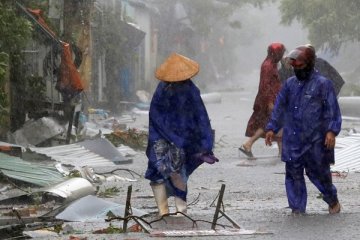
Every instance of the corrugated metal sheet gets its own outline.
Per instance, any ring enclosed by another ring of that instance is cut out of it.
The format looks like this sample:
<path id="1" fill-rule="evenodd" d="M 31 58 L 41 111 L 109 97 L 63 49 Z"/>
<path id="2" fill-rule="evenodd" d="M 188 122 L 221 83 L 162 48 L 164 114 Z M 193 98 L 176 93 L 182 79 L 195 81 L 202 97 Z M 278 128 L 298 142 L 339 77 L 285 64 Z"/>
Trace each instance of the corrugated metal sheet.
<path id="1" fill-rule="evenodd" d="M 72 203 L 62 212 L 56 216 L 56 218 L 68 221 L 87 222 L 104 222 L 108 217 L 106 216 L 110 210 L 114 215 L 123 217 L 125 212 L 125 206 L 120 204 L 103 199 L 99 198 L 95 196 L 90 195 L 81 198 L 77 200 Z M 132 214 L 136 216 L 143 216 L 148 214 L 147 212 L 134 208 L 132 208 L 133 213 Z"/>
<path id="2" fill-rule="evenodd" d="M 80 142 L 76 143 L 82 146 L 89 150 L 90 151 L 95 153 L 99 155 L 116 163 L 121 163 L 127 160 L 124 157 L 111 142 L 104 138 L 96 138 L 98 139 L 91 140 L 87 140 Z"/>
<path id="3" fill-rule="evenodd" d="M 360 134 L 356 133 L 355 133 L 348 136 L 341 138 L 337 138 L 337 143 L 336 144 L 337 148 L 335 150 L 335 164 L 331 168 L 332 171 L 345 172 L 356 172 L 360 171 Z"/>
<path id="4" fill-rule="evenodd" d="M 62 163 L 81 167 L 84 166 L 96 167 L 99 166 L 114 166 L 118 164 L 122 164 L 132 162 L 124 158 L 121 154 L 110 142 L 105 139 L 98 139 L 96 140 L 91 140 L 84 144 L 85 142 L 66 145 L 52 147 L 40 148 L 35 147 L 29 149 L 37 153 L 43 154 L 57 161 Z M 116 155 L 113 150 L 111 155 L 107 154 L 111 151 L 110 150 L 105 154 L 102 148 L 107 148 L 108 147 L 109 149 L 114 148 L 117 153 Z M 95 146 L 101 146 L 101 151 L 98 151 Z"/>
<path id="5" fill-rule="evenodd" d="M 32 145 L 36 145 L 46 140 L 65 132 L 65 127 L 59 124 L 56 119 L 49 117 L 49 118 L 45 117 L 35 120 L 30 120 L 25 123 L 22 128 L 15 131 L 12 135 L 14 139 L 15 143 L 24 146 Z"/>
<path id="6" fill-rule="evenodd" d="M 59 173 L 55 167 L 38 164 L 33 162 L 29 162 L 25 161 L 20 158 L 11 156 L 1 153 L 0 154 L 0 171 L 4 174 L 10 178 L 30 183 L 40 186 L 48 186 L 64 181 L 64 178 L 61 173 Z"/>
<path id="7" fill-rule="evenodd" d="M 360 134 L 359 136 L 353 135 L 349 136 L 340 138 L 336 138 L 336 148 L 339 149 L 345 148 L 355 144 L 359 143 L 360 139 Z"/>
<path id="8" fill-rule="evenodd" d="M 74 144 L 66 145 L 58 147 L 40 148 L 30 148 L 31 151 L 38 153 L 43 154 L 61 163 L 66 164 L 77 166 L 115 166 L 115 163 L 107 159 L 89 151 L 82 146 Z"/>

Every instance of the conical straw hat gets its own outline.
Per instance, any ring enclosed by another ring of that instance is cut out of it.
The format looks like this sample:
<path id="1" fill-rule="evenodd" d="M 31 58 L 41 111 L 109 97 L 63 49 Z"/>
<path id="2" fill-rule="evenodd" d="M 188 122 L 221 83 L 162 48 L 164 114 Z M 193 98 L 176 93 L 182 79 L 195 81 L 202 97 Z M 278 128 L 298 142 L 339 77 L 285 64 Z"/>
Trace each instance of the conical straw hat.
<path id="1" fill-rule="evenodd" d="M 183 81 L 189 79 L 194 76 L 199 72 L 199 64 L 192 60 L 188 58 L 176 53 L 172 53 L 156 70 L 156 71 L 155 75 L 157 79 L 164 81 L 171 82 Z"/>

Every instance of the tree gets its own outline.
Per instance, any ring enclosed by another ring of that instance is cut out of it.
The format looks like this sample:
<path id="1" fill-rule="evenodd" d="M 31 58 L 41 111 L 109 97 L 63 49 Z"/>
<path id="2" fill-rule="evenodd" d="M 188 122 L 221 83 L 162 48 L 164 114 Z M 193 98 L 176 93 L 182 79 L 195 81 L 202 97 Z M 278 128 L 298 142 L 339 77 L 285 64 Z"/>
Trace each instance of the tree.
<path id="1" fill-rule="evenodd" d="M 338 54 L 340 47 L 345 43 L 350 41 L 355 42 L 360 42 L 360 1 L 356 0 L 304 0 L 300 1 L 290 0 L 281 0 L 280 8 L 282 20 L 282 24 L 289 25 L 295 20 L 298 20 L 303 26 L 309 30 L 309 35 L 308 37 L 312 44 L 318 49 L 328 50 L 334 54 Z"/>
<path id="2" fill-rule="evenodd" d="M 2 0 L 0 3 L 0 30 L 1 34 L 0 43 L 0 138 L 3 138 L 9 126 L 10 116 L 10 105 L 9 101 L 10 97 L 10 91 L 7 87 L 9 72 L 15 73 L 15 75 L 10 73 L 10 81 L 13 83 L 17 82 L 16 73 L 22 71 L 16 71 L 15 66 L 21 65 L 21 50 L 26 44 L 31 34 L 31 23 L 17 14 L 17 10 L 14 1 L 8 0 Z M 14 88 L 14 84 L 11 83 L 11 88 Z"/>
<path id="3" fill-rule="evenodd" d="M 272 1 L 270 0 L 180 0 L 153 0 L 152 2 L 159 10 L 159 19 L 156 24 L 159 29 L 159 50 L 162 55 L 168 55 L 170 52 L 175 51 L 188 56 L 198 61 L 202 67 L 201 75 L 205 82 L 198 81 L 201 88 L 205 88 L 211 80 L 215 82 L 221 78 L 226 78 L 232 74 L 235 69 L 229 69 L 229 66 L 233 66 L 237 57 L 233 49 L 242 42 L 238 41 L 228 41 L 233 37 L 229 35 L 229 29 L 241 29 L 241 22 L 233 17 L 233 14 L 242 7 L 250 4 L 256 7 L 261 7 L 263 3 Z"/>

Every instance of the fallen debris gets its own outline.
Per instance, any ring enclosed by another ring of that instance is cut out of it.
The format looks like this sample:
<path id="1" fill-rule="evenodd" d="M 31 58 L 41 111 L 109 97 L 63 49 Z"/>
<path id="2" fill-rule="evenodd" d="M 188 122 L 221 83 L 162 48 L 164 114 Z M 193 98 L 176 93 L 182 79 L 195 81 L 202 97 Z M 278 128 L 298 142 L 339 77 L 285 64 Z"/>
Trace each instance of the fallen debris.
<path id="1" fill-rule="evenodd" d="M 24 152 L 25 150 L 22 146 L 8 143 L 0 141 L 0 152 L 2 152 L 11 156 L 18 157 L 20 157 L 21 158 L 23 150 Z"/>
<path id="2" fill-rule="evenodd" d="M 25 123 L 22 128 L 15 131 L 12 135 L 12 137 L 15 143 L 24 146 L 32 145 L 34 146 L 63 133 L 66 131 L 65 127 L 59 124 L 58 121 L 53 118 L 44 117 L 37 120 L 30 120 Z"/>
<path id="3" fill-rule="evenodd" d="M 135 149 L 140 150 L 145 150 L 147 145 L 148 135 L 148 133 L 144 131 L 135 128 L 131 128 L 127 130 L 117 130 L 110 134 L 107 134 L 104 136 L 116 146 L 123 144 Z"/>
<path id="4" fill-rule="evenodd" d="M 55 167 L 37 163 L 25 161 L 20 158 L 11 156 L 0 152 L 0 172 L 11 179 L 13 179 L 24 182 L 43 187 L 48 186 L 64 181 L 64 177 Z"/>
<path id="5" fill-rule="evenodd" d="M 115 196 L 119 194 L 120 190 L 120 189 L 116 187 L 112 187 L 110 188 L 106 188 L 102 191 L 98 191 L 97 196 L 101 197 L 102 198 L 110 198 Z"/>
<path id="6" fill-rule="evenodd" d="M 335 151 L 335 165 L 331 165 L 331 171 L 334 172 L 355 172 L 360 170 L 360 163 L 358 160 L 360 156 L 360 134 L 356 133 L 354 133 L 347 136 L 341 138 L 337 138 L 337 145 L 342 148 L 336 148 Z"/>
<path id="7" fill-rule="evenodd" d="M 82 222 L 104 222 L 108 217 L 109 212 L 116 216 L 124 216 L 125 209 L 125 205 L 118 204 L 113 202 L 102 199 L 95 196 L 89 195 L 77 200 L 72 203 L 62 212 L 56 216 L 56 219 L 67 220 L 65 221 Z M 144 211 L 132 208 L 134 215 L 141 216 L 147 215 L 148 213 Z"/>
<path id="8" fill-rule="evenodd" d="M 95 194 L 95 189 L 91 183 L 87 180 L 83 178 L 70 178 L 68 180 L 58 184 L 49 188 L 44 191 L 45 193 L 42 198 L 51 198 L 55 197 L 56 198 L 60 197 L 65 202 L 70 202 L 88 195 Z"/>
<path id="9" fill-rule="evenodd" d="M 115 166 L 118 164 L 127 164 L 132 162 L 132 159 L 127 159 L 121 155 L 121 153 L 107 140 L 103 138 L 97 138 L 99 139 L 89 140 L 72 144 L 51 147 L 39 148 L 30 148 L 31 151 L 48 156 L 48 157 L 61 163 L 80 167 L 87 166 L 91 167 L 104 166 Z"/>

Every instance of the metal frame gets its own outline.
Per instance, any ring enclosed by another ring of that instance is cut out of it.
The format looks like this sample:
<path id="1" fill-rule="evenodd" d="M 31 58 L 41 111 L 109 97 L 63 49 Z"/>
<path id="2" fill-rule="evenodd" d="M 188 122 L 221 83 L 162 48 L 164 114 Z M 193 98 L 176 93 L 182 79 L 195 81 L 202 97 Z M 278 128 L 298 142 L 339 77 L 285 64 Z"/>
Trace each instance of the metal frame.
<path id="1" fill-rule="evenodd" d="M 225 213 L 225 210 L 221 210 L 221 207 L 223 207 L 223 199 L 225 188 L 225 184 L 222 184 L 221 188 L 219 192 L 217 204 L 211 228 L 213 230 L 215 230 L 217 222 L 217 220 L 224 216 L 228 221 L 230 221 L 234 228 L 240 229 L 241 227 L 231 218 Z M 219 218 L 219 214 L 221 214 L 221 215 Z"/>

